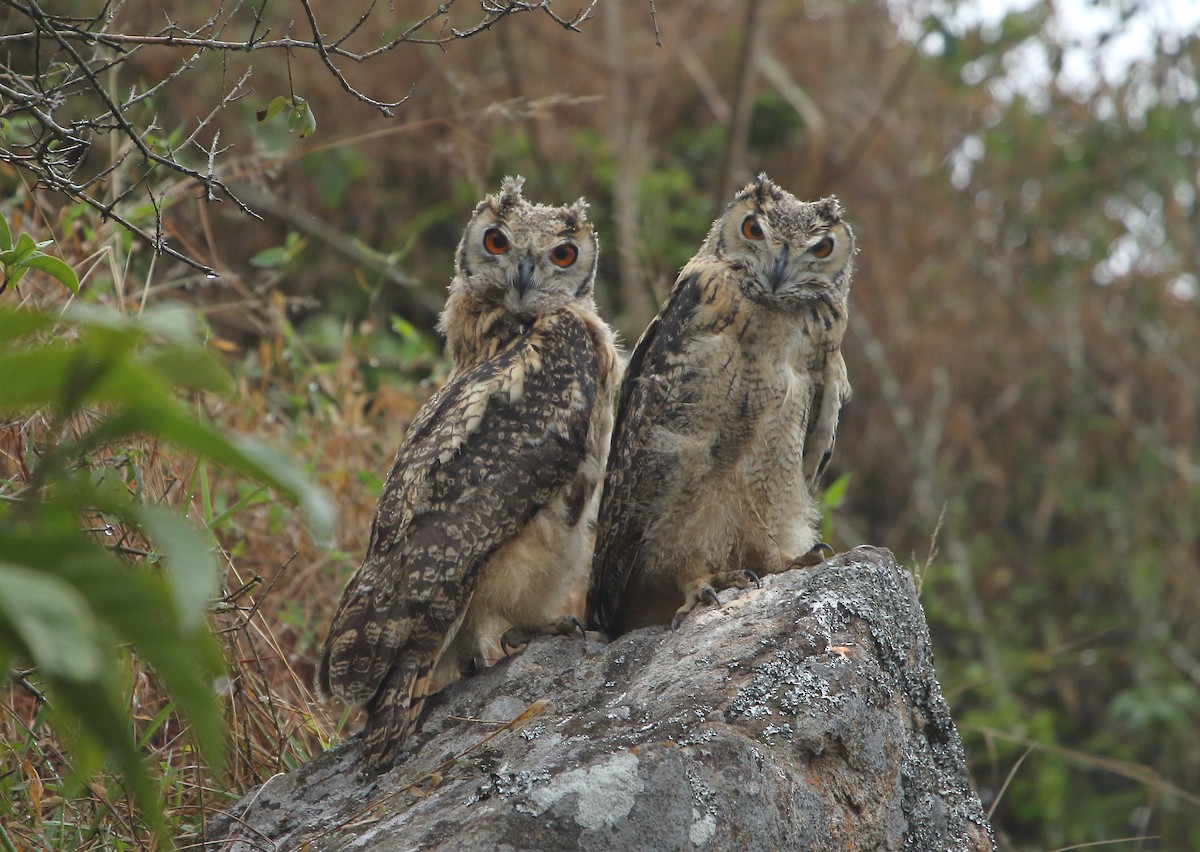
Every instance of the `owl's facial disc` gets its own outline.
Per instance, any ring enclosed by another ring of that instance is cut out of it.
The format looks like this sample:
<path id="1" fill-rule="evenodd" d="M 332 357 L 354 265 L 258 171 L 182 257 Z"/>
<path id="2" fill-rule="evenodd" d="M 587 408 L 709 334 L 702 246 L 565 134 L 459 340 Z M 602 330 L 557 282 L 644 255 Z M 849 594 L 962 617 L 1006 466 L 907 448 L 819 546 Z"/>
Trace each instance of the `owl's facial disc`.
<path id="1" fill-rule="evenodd" d="M 801 235 L 794 239 L 779 238 L 771 245 L 761 244 L 771 250 L 760 255 L 755 266 L 757 274 L 756 278 L 762 290 L 774 296 L 790 295 L 804 297 L 813 295 L 834 286 L 834 271 L 828 261 L 833 256 L 836 240 L 831 233 L 818 236 L 814 235 L 806 238 Z"/>

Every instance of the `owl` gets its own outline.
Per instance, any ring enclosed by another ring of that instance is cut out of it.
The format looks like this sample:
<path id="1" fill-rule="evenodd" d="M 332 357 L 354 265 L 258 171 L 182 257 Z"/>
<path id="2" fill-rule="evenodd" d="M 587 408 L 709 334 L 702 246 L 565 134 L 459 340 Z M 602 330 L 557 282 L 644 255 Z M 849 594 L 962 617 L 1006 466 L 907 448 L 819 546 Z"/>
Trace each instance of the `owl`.
<path id="1" fill-rule="evenodd" d="M 579 621 L 567 613 L 567 598 L 586 584 L 596 514 L 613 420 L 613 404 L 622 368 L 612 330 L 598 315 L 593 296 L 599 245 L 582 199 L 570 206 L 550 207 L 525 201 L 522 178 L 507 178 L 498 193 L 479 202 L 457 248 L 454 279 L 439 324 L 454 363 L 449 379 L 416 415 L 399 449 L 378 503 L 363 564 L 348 583 L 324 645 L 317 672 L 318 692 L 365 708 L 364 749 L 367 764 L 376 770 L 390 764 L 416 727 L 425 698 L 440 687 L 507 654 L 508 648 L 542 632 L 563 632 Z"/>
<path id="2" fill-rule="evenodd" d="M 622 384 L 599 516 L 588 600 L 589 626 L 614 636 L 645 625 L 671 623 L 673 628 L 701 601 L 719 604 L 718 591 L 755 582 L 760 576 L 820 561 L 819 512 L 812 495 L 832 452 L 840 408 L 851 394 L 842 349 L 855 243 L 835 197 L 803 203 L 762 175 L 736 195 L 711 229 L 698 253 L 684 266 L 668 298 L 635 347 Z"/>

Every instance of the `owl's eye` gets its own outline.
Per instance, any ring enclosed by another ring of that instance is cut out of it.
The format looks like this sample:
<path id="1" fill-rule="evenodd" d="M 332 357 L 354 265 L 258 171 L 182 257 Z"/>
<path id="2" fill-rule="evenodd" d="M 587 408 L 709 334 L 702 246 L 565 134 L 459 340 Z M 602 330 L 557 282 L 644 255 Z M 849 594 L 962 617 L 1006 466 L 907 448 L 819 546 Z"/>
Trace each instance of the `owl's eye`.
<path id="1" fill-rule="evenodd" d="M 743 221 L 741 229 L 743 235 L 746 239 L 755 241 L 764 239 L 764 232 L 755 214 L 749 214 Z"/>
<path id="2" fill-rule="evenodd" d="M 832 253 L 835 243 L 833 237 L 827 235 L 808 250 L 814 256 L 822 259 L 827 257 Z"/>
<path id="3" fill-rule="evenodd" d="M 550 255 L 551 262 L 556 266 L 563 268 L 568 268 L 574 264 L 578 256 L 578 250 L 575 245 L 568 243 L 563 243 L 551 249 Z"/>
<path id="4" fill-rule="evenodd" d="M 493 255 L 501 255 L 508 251 L 510 245 L 509 240 L 505 234 L 497 227 L 491 227 L 485 231 L 483 239 L 483 244 L 486 251 Z"/>

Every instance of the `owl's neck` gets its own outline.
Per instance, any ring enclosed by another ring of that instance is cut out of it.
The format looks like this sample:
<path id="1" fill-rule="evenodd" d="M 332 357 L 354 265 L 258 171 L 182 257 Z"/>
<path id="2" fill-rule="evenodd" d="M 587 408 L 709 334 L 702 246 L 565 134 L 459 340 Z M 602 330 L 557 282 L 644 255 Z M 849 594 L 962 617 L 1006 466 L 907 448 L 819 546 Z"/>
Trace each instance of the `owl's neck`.
<path id="1" fill-rule="evenodd" d="M 439 328 L 445 335 L 456 370 L 463 370 L 494 357 L 527 329 L 528 325 L 502 306 L 484 302 L 456 288 L 452 288 L 439 321 Z"/>

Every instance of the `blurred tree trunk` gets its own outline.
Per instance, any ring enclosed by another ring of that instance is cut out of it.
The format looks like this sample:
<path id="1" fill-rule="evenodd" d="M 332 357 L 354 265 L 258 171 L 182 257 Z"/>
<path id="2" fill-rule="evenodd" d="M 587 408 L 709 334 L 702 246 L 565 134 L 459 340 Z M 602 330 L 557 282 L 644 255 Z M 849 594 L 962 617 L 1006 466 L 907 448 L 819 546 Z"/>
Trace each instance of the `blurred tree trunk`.
<path id="1" fill-rule="evenodd" d="M 625 56 L 625 32 L 622 15 L 623 0 L 609 0 L 604 11 L 607 56 L 609 64 L 608 83 L 608 132 L 614 160 L 613 213 L 616 235 L 619 325 L 635 338 L 657 311 L 638 256 L 638 242 L 640 211 L 640 185 L 645 169 L 646 130 L 634 121 L 630 105 L 629 66 Z"/>
<path id="2" fill-rule="evenodd" d="M 746 168 L 746 152 L 754 100 L 755 60 L 761 27 L 761 0 L 747 0 L 743 42 L 739 59 L 732 113 L 728 134 L 717 185 L 717 209 L 721 209 L 745 177 L 742 173 Z"/>

